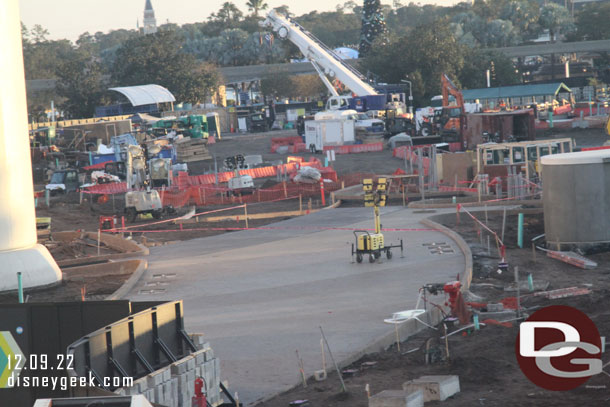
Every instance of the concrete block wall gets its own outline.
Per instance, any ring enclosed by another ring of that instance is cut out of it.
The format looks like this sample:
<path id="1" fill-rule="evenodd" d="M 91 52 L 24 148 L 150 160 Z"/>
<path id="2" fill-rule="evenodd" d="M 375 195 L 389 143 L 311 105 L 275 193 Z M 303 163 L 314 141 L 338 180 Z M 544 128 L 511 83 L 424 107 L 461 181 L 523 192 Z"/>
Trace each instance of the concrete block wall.
<path id="1" fill-rule="evenodd" d="M 145 396 L 148 401 L 168 407 L 191 407 L 192 398 L 194 394 L 194 384 L 197 377 L 203 377 L 207 387 L 207 399 L 211 406 L 217 406 L 223 403 L 220 391 L 220 366 L 219 359 L 215 358 L 213 350 L 202 334 L 194 334 L 190 336 L 198 350 L 172 364 L 165 367 L 135 381 L 132 387 L 118 389 L 115 393 L 121 395 L 134 395 L 141 394 Z"/>

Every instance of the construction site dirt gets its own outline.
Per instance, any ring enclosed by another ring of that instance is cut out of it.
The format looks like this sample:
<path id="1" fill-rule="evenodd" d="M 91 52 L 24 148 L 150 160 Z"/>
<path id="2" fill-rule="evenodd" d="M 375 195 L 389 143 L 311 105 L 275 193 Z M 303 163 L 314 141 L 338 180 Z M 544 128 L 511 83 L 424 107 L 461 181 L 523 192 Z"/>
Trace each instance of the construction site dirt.
<path id="1" fill-rule="evenodd" d="M 286 406 L 297 400 L 309 400 L 308 406 L 344 407 L 368 405 L 367 384 L 371 395 L 387 390 L 401 390 L 404 382 L 426 375 L 459 375 L 461 392 L 443 402 L 430 402 L 429 405 L 465 406 L 596 406 L 609 405 L 610 376 L 603 374 L 594 376 L 585 384 L 571 391 L 552 392 L 538 387 L 528 380 L 520 370 L 515 353 L 515 341 L 519 331 L 517 322 L 511 320 L 510 327 L 488 324 L 477 331 L 472 328 L 448 337 L 449 359 L 443 349 L 444 359 L 432 364 L 424 364 L 426 342 L 433 338 L 436 344 L 443 331 L 427 329 L 401 343 L 399 351 L 395 345 L 383 353 L 371 354 L 342 369 L 347 392 L 343 393 L 339 379 L 332 366 L 328 367 L 329 375 L 326 381 L 319 382 L 309 379 L 307 389 L 300 386 L 259 405 L 259 407 L 275 407 Z M 607 336 L 610 329 L 610 303 L 608 286 L 610 281 L 610 252 L 586 255 L 599 264 L 596 269 L 583 270 L 548 257 L 539 251 L 534 260 L 531 247 L 519 249 L 517 245 L 517 215 L 507 215 L 505 235 L 507 246 L 506 259 L 511 272 L 497 273 L 499 258 L 495 245 L 487 254 L 486 235 L 481 240 L 476 223 L 463 214 L 457 226 L 455 214 L 438 216 L 433 219 L 459 233 L 472 249 L 474 270 L 471 291 L 474 295 L 466 300 L 496 303 L 505 298 L 516 296 L 516 292 L 503 291 L 514 281 L 513 267 L 519 267 L 520 281 L 527 280 L 527 274 L 532 273 L 535 282 L 549 282 L 547 290 L 571 287 L 585 287 L 591 290 L 590 294 L 552 300 L 532 295 L 527 288 L 520 298 L 525 313 L 532 313 L 535 309 L 550 305 L 569 305 L 586 313 L 595 322 L 601 336 Z M 527 215 L 525 219 L 525 242 L 542 233 L 543 226 L 542 215 Z M 487 224 L 493 231 L 501 232 L 503 213 L 489 211 Z M 430 296 L 429 302 L 442 303 L 446 300 L 444 296 Z M 479 219 L 485 219 L 484 212 L 474 213 Z M 607 356 L 602 356 L 603 363 L 608 363 Z M 299 373 L 295 359 L 295 376 Z"/>
<path id="2" fill-rule="evenodd" d="M 99 228 L 99 216 L 122 215 L 124 207 L 124 194 L 116 194 L 109 196 L 105 203 L 98 203 L 96 195 L 85 195 L 82 204 L 78 193 L 51 197 L 51 208 L 46 208 L 42 199 L 38 200 L 37 217 L 52 217 L 52 230 L 83 230 L 94 231 Z M 281 160 L 285 162 L 287 155 L 299 156 L 308 159 L 312 157 L 312 153 L 283 154 L 271 153 L 271 139 L 275 137 L 296 136 L 296 131 L 276 131 L 258 134 L 227 135 L 221 140 L 209 146 L 210 153 L 216 157 L 220 167 L 224 158 L 237 154 L 250 155 L 261 155 L 265 163 Z M 353 173 L 386 175 L 394 173 L 398 169 L 405 169 L 402 160 L 392 157 L 392 150 L 385 147 L 383 151 L 354 154 L 336 155 L 336 161 L 330 163 L 340 177 Z M 573 137 L 577 146 L 600 146 L 608 139 L 601 129 L 575 129 L 564 133 L 548 132 L 539 136 L 546 138 Z M 248 213 L 292 211 L 300 208 L 297 197 L 291 200 L 248 205 Z M 188 239 L 216 234 L 221 231 L 200 230 L 195 232 L 157 233 L 150 240 L 163 242 Z M 214 160 L 189 163 L 189 173 L 194 175 L 214 171 Z M 199 229 L 210 227 L 220 228 L 239 226 L 234 222 L 216 222 L 212 225 L 200 225 Z M 214 210 L 233 205 L 239 205 L 239 200 L 233 199 L 229 205 L 215 206 L 209 205 L 197 212 Z M 170 218 L 184 215 L 192 208 L 179 208 L 176 213 L 165 217 Z M 257 180 L 257 186 L 265 186 L 276 183 L 272 178 L 268 180 Z M 260 226 L 279 219 L 271 219 L 265 220 L 255 220 L 250 224 Z M 312 197 L 312 208 L 321 204 L 318 197 Z M 169 224 L 162 226 L 157 226 L 156 229 L 173 229 L 176 225 Z M 308 199 L 303 199 L 302 206 L 307 208 Z M 323 161 L 325 157 L 321 154 L 313 155 Z M 238 210 L 226 214 L 237 214 Z M 38 185 L 37 190 L 44 188 Z M 245 226 L 242 219 L 241 226 Z"/>

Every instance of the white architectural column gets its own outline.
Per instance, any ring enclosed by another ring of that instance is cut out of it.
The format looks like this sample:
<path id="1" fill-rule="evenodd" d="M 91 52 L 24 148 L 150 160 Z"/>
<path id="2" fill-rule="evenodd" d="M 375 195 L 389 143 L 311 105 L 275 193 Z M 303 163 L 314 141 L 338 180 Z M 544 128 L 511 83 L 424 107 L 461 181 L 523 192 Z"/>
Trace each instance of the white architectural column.
<path id="1" fill-rule="evenodd" d="M 37 243 L 32 173 L 27 118 L 27 107 L 18 0 L 1 0 L 0 5 L 0 292 L 17 288 L 17 272 L 22 272 L 24 288 L 53 284 L 61 280 L 61 272 L 46 248 Z"/>

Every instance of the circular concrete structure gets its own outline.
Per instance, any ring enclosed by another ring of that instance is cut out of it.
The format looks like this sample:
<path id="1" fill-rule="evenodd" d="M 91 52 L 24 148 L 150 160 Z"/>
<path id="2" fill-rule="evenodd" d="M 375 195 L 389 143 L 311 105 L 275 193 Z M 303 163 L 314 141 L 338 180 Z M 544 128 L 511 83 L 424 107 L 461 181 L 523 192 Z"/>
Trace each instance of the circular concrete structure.
<path id="1" fill-rule="evenodd" d="M 579 247 L 583 248 L 610 243 L 610 150 L 597 150 L 591 151 L 551 155 L 541 157 L 542 170 L 544 215 L 546 241 L 553 248 L 559 246 L 564 248 Z"/>

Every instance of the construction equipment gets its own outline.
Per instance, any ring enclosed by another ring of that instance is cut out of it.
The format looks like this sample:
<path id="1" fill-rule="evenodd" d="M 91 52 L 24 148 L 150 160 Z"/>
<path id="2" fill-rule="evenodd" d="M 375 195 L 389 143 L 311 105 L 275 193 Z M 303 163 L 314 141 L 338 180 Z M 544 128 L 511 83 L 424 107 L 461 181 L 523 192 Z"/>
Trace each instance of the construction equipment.
<path id="1" fill-rule="evenodd" d="M 152 127 L 153 134 L 158 137 L 166 135 L 173 131 L 177 134 L 181 134 L 186 137 L 207 139 L 209 135 L 208 130 L 208 125 L 206 116 L 200 115 L 188 115 L 190 116 L 185 116 L 174 119 L 165 119 L 157 121 Z"/>
<path id="2" fill-rule="evenodd" d="M 327 101 L 327 110 L 341 110 L 349 108 L 359 111 L 376 110 L 384 110 L 388 102 L 394 103 L 396 99 L 392 94 L 378 92 L 368 81 L 366 77 L 349 64 L 344 61 L 342 57 L 293 20 L 277 14 L 275 10 L 271 10 L 264 21 L 258 22 L 261 27 L 270 27 L 282 39 L 287 39 L 299 48 L 302 53 L 312 64 L 332 96 Z M 337 79 L 351 91 L 356 96 L 346 95 L 340 95 L 331 81 Z M 404 94 L 397 99 L 403 100 L 402 107 L 404 104 Z"/>
<path id="3" fill-rule="evenodd" d="M 442 110 L 440 110 L 439 118 L 439 122 L 441 129 L 441 135 L 448 133 L 460 134 L 462 123 L 462 115 L 465 113 L 464 108 L 464 101 L 462 92 L 456 87 L 446 74 L 443 73 L 441 77 L 442 85 L 442 95 L 443 99 Z M 452 104 L 449 99 L 449 95 L 455 97 L 455 103 Z"/>
<path id="4" fill-rule="evenodd" d="M 235 176 L 228 180 L 229 193 L 238 196 L 248 194 L 252 194 L 254 191 L 254 184 L 252 176 L 248 175 L 239 175 L 238 170 L 235 170 Z"/>
<path id="5" fill-rule="evenodd" d="M 51 177 L 50 181 L 45 187 L 45 189 L 50 191 L 51 195 L 54 195 L 58 193 L 64 193 L 73 192 L 77 191 L 81 184 L 80 183 L 78 174 L 77 170 L 73 169 L 66 169 L 62 170 L 54 171 Z"/>
<path id="6" fill-rule="evenodd" d="M 127 187 L 128 191 L 125 196 L 125 212 L 127 217 L 130 222 L 134 222 L 139 214 L 150 213 L 157 219 L 161 217 L 163 208 L 160 196 L 158 192 L 151 188 L 151 180 L 147 163 L 149 156 L 154 156 L 160 151 L 160 147 L 156 145 L 146 149 L 136 145 L 130 145 L 127 149 L 127 160 L 126 164 L 127 172 Z"/>
<path id="7" fill-rule="evenodd" d="M 355 230 L 354 234 L 356 242 L 352 246 L 352 257 L 356 253 L 356 262 L 362 263 L 364 255 L 368 254 L 370 264 L 380 257 L 384 251 L 388 260 L 392 258 L 392 248 L 400 248 L 402 255 L 403 251 L 403 242 L 401 238 L 400 245 L 385 245 L 384 236 L 381 232 L 382 228 L 380 217 L 379 206 L 386 206 L 387 195 L 389 186 L 386 178 L 378 178 L 375 190 L 373 179 L 363 179 L 363 186 L 365 207 L 374 207 L 375 233 L 371 233 L 366 230 Z"/>
<path id="8" fill-rule="evenodd" d="M 250 132 L 264 132 L 268 131 L 268 123 L 266 118 L 263 112 L 255 112 L 249 115 L 249 126 Z"/>

